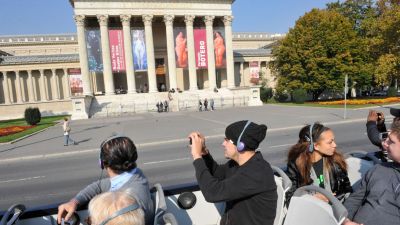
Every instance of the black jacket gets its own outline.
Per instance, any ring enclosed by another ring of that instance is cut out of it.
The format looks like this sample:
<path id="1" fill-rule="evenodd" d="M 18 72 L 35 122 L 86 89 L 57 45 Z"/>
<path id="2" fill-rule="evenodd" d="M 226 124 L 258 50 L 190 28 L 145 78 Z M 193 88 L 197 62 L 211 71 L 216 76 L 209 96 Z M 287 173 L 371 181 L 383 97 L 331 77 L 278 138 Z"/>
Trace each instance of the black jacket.
<path id="1" fill-rule="evenodd" d="M 332 193 L 335 193 L 337 198 L 340 200 L 343 199 L 344 195 L 352 192 L 352 188 L 346 171 L 343 171 L 338 165 L 334 164 L 333 171 L 329 172 L 330 184 Z M 288 176 L 292 182 L 292 186 L 290 190 L 286 194 L 286 204 L 288 205 L 290 200 L 297 188 L 302 187 L 303 179 L 294 161 L 292 161 L 287 164 L 287 171 L 286 171 Z M 312 184 L 313 182 L 311 179 L 311 181 L 308 185 Z"/>
<path id="2" fill-rule="evenodd" d="M 226 201 L 226 207 L 225 212 L 221 219 L 221 225 L 272 225 L 276 214 L 277 195 L 276 186 L 274 179 L 274 175 L 269 163 L 264 160 L 261 153 L 258 152 L 244 164 L 240 166 L 232 159 L 223 165 L 218 165 L 209 154 L 202 157 L 202 159 L 198 159 L 193 162 L 196 172 L 196 177 L 201 190 L 206 200 L 210 202 L 217 202 Z"/>

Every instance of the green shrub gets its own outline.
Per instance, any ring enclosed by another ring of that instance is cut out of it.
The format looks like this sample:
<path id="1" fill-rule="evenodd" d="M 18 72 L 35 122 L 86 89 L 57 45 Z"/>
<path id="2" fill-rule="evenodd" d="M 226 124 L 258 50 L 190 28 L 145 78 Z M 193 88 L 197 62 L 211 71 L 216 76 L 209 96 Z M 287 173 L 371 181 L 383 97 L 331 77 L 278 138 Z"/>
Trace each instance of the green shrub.
<path id="1" fill-rule="evenodd" d="M 277 90 L 276 91 L 276 92 L 274 96 L 275 100 L 279 102 L 283 102 L 287 101 L 287 100 L 289 96 L 286 90 L 281 91 Z"/>
<path id="2" fill-rule="evenodd" d="M 41 120 L 41 114 L 38 108 L 32 108 L 30 107 L 25 109 L 25 113 L 24 116 L 27 123 L 31 125 L 35 125 L 39 123 Z"/>
<path id="3" fill-rule="evenodd" d="M 267 102 L 271 97 L 272 99 L 273 93 L 273 92 L 272 88 L 266 88 L 262 87 L 260 90 L 260 98 L 263 102 Z"/>
<path id="4" fill-rule="evenodd" d="M 302 104 L 306 101 L 307 97 L 307 93 L 306 90 L 305 90 L 301 88 L 297 89 L 295 89 L 292 94 L 293 98 L 293 102 L 297 103 L 298 104 Z"/>
<path id="5" fill-rule="evenodd" d="M 387 92 L 387 96 L 390 97 L 395 97 L 397 94 L 397 89 L 394 87 L 389 87 Z"/>

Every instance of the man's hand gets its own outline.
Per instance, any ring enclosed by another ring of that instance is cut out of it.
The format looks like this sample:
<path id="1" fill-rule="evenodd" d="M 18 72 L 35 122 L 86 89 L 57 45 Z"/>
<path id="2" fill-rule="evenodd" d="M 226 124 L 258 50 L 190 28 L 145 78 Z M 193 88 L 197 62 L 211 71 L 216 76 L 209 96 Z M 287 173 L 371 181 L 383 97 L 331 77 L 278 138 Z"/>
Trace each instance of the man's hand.
<path id="1" fill-rule="evenodd" d="M 362 224 L 361 224 L 353 222 L 347 218 L 346 219 L 342 224 L 343 225 L 364 225 Z"/>
<path id="2" fill-rule="evenodd" d="M 208 154 L 208 152 L 205 145 L 205 138 L 201 133 L 197 132 L 193 132 L 188 136 L 189 140 L 190 138 L 192 143 L 191 146 L 191 151 L 193 159 L 195 160 L 199 158 L 202 158 L 203 155 Z"/>
<path id="3" fill-rule="evenodd" d="M 378 112 L 374 110 L 370 110 L 367 118 L 367 121 L 371 121 L 376 122 L 378 121 Z"/>
<path id="4" fill-rule="evenodd" d="M 77 200 L 73 199 L 72 200 L 59 206 L 58 209 L 57 220 L 58 224 L 62 224 L 61 223 L 62 218 L 67 221 L 67 219 L 68 221 L 76 210 L 78 205 L 78 204 Z"/>

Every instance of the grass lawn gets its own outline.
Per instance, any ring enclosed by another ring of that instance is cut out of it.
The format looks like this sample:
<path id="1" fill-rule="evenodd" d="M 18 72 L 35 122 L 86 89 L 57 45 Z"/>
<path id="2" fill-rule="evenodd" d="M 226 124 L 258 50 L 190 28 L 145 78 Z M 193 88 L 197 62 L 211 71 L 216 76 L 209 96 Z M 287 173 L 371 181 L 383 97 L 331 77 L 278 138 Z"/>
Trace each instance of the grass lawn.
<path id="1" fill-rule="evenodd" d="M 13 134 L 1 137 L 0 138 L 0 143 L 3 143 L 12 141 L 22 137 L 36 132 L 44 129 L 51 126 L 55 125 L 57 121 L 63 120 L 62 119 L 66 116 L 53 116 L 49 117 L 42 117 L 40 122 L 37 126 L 18 133 Z M 25 126 L 30 125 L 26 123 L 25 119 L 14 119 L 16 120 L 0 121 L 0 128 L 2 128 L 12 126 Z"/>

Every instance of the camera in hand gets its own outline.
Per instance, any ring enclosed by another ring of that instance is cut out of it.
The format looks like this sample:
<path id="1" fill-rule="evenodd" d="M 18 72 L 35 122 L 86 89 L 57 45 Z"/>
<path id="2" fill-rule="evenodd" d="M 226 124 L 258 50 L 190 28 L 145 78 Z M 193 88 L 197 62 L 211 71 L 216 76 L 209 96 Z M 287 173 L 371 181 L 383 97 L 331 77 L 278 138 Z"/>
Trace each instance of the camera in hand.
<path id="1" fill-rule="evenodd" d="M 383 141 L 388 138 L 389 132 L 383 132 L 379 134 L 380 140 Z"/>
<path id="2" fill-rule="evenodd" d="M 189 137 L 189 145 L 192 145 L 192 138 Z"/>
<path id="3" fill-rule="evenodd" d="M 378 119 L 378 120 L 382 120 L 382 113 L 380 112 L 377 113 Z"/>

